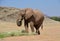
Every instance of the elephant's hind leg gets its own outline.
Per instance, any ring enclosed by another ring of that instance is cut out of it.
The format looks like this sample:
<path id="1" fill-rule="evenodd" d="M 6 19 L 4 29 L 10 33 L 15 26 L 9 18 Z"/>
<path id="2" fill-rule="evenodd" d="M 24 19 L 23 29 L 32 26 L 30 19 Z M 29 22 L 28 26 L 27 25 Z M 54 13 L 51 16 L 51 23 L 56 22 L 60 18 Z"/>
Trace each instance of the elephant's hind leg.
<path id="1" fill-rule="evenodd" d="M 40 34 L 40 33 L 39 29 L 36 29 L 36 32 L 39 36 Z"/>
<path id="2" fill-rule="evenodd" d="M 41 28 L 43 31 L 43 24 L 41 24 Z"/>
<path id="3" fill-rule="evenodd" d="M 36 30 L 36 32 L 39 36 L 40 34 L 39 27 L 41 26 L 37 25 L 34 25 Z"/>

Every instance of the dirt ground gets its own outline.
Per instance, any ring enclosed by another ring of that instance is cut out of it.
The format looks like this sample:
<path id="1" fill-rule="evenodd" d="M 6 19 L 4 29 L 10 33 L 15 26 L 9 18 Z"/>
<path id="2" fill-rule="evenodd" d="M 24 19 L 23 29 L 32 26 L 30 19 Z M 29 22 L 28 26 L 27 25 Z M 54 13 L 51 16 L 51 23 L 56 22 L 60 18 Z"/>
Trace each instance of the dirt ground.
<path id="1" fill-rule="evenodd" d="M 60 41 L 60 22 L 55 21 L 48 18 L 46 18 L 44 22 L 44 27 L 42 31 L 40 28 L 41 35 L 37 35 L 25 36 L 18 36 L 12 37 L 8 37 L 1 39 L 0 40 L 1 41 Z M 22 24 L 21 28 L 20 26 L 19 28 L 15 23 L 3 22 L 3 24 L 0 20 L 0 34 L 1 32 L 14 31 L 24 29 Z"/>

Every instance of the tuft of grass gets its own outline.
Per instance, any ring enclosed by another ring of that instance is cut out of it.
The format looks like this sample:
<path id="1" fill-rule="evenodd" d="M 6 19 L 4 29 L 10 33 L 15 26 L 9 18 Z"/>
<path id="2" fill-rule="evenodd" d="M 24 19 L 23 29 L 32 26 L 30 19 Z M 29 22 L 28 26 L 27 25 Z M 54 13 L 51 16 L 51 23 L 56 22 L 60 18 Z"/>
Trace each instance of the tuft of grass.
<path id="1" fill-rule="evenodd" d="M 17 36 L 24 36 L 35 35 L 34 33 L 31 34 L 27 33 L 23 30 L 21 31 L 9 32 L 0 33 L 0 38 L 10 37 Z"/>

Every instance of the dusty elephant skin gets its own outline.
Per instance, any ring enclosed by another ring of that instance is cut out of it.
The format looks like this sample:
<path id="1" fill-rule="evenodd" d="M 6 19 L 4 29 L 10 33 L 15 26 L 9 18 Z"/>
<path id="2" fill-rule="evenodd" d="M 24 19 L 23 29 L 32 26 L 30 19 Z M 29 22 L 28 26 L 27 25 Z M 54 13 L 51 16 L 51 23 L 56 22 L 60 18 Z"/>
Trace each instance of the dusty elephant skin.
<path id="1" fill-rule="evenodd" d="M 17 18 L 18 18 L 17 21 L 17 25 L 20 26 L 21 26 L 21 23 L 24 18 L 24 24 L 26 32 L 28 32 L 28 23 L 30 23 L 30 26 L 33 33 L 34 31 L 34 27 L 36 30 L 36 32 L 39 36 L 40 34 L 39 28 L 41 27 L 42 29 L 43 27 L 44 16 L 43 13 L 37 10 L 33 10 L 30 8 L 25 8 L 27 9 L 22 9 L 20 13 Z"/>

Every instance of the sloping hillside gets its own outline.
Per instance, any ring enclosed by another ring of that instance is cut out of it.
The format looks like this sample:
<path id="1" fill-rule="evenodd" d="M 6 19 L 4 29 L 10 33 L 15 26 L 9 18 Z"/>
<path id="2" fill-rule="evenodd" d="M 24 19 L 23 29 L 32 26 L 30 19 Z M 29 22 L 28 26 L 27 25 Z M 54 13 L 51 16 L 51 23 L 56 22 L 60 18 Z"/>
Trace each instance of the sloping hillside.
<path id="1" fill-rule="evenodd" d="M 0 7 L 0 20 L 12 22 L 15 22 L 17 14 L 20 12 L 20 9 L 11 7 Z"/>

